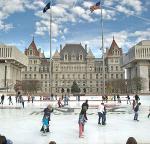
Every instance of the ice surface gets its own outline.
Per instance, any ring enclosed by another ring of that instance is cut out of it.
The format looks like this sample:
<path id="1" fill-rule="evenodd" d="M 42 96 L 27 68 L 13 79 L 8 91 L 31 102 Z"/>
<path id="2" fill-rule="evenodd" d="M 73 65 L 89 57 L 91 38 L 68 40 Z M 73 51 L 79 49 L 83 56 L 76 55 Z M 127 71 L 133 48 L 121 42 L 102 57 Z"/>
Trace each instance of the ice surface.
<path id="1" fill-rule="evenodd" d="M 92 107 L 87 111 L 88 115 L 88 121 L 85 125 L 85 129 L 84 138 L 79 138 L 78 121 L 78 117 L 81 105 L 83 101 L 78 102 L 76 101 L 69 101 L 69 107 L 75 108 L 75 111 L 72 113 L 62 112 L 55 110 L 51 116 L 50 129 L 51 132 L 46 135 L 48 136 L 41 136 L 40 129 L 43 123 L 41 122 L 43 114 L 41 111 L 50 103 L 53 104 L 54 107 L 58 105 L 56 101 L 37 101 L 32 104 L 32 103 L 25 102 L 25 109 L 22 108 L 21 104 L 16 104 L 14 97 L 13 100 L 14 106 L 9 106 L 8 103 L 7 97 L 5 97 L 5 102 L 3 107 L 8 109 L 2 109 L 2 106 L 0 104 L 0 134 L 4 135 L 8 138 L 12 140 L 14 144 L 48 144 L 52 140 L 56 141 L 59 144 L 125 144 L 128 137 L 132 136 L 136 138 L 139 143 L 150 143 L 150 118 L 148 119 L 147 117 L 150 104 L 150 96 L 140 96 L 141 100 L 140 100 L 142 104 L 140 108 L 139 119 L 141 121 L 137 122 L 133 121 L 133 116 L 134 114 L 132 110 L 131 105 L 127 105 L 125 100 L 120 104 L 122 105 L 118 105 L 116 111 L 107 112 L 107 125 L 103 126 L 97 124 L 98 118 L 97 113 L 97 109 L 95 109 L 100 102 L 101 101 L 94 101 L 95 100 L 102 99 L 99 97 L 87 97 L 81 98 L 81 100 L 90 99 L 89 104 Z M 108 102 L 108 104 L 116 104 L 113 102 Z M 76 100 L 72 96 L 71 100 Z M 20 109 L 14 109 L 15 107 Z"/>

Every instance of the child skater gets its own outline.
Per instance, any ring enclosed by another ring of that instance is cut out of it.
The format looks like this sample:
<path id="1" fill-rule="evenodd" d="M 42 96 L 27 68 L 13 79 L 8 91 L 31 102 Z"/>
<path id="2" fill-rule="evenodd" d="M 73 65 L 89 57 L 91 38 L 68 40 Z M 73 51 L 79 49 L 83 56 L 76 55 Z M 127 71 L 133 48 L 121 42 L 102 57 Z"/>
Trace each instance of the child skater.
<path id="1" fill-rule="evenodd" d="M 84 125 L 86 121 L 85 114 L 85 110 L 81 109 L 81 111 L 79 115 L 79 122 L 78 120 L 79 126 L 79 138 L 83 138 L 84 126 Z"/>
<path id="2" fill-rule="evenodd" d="M 43 133 L 46 133 L 47 131 L 48 126 L 49 128 L 49 122 L 48 117 L 49 116 L 45 115 L 42 120 L 44 131 L 43 129 Z"/>

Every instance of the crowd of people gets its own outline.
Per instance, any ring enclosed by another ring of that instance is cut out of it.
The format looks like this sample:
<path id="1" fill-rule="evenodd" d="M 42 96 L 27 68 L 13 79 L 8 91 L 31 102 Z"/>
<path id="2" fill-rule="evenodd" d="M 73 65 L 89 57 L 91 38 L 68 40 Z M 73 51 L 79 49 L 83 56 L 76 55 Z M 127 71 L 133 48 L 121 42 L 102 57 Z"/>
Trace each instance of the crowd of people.
<path id="1" fill-rule="evenodd" d="M 87 115 L 87 111 L 89 107 L 88 100 L 87 100 L 82 104 L 81 109 L 79 115 L 78 123 L 79 125 L 79 138 L 84 138 L 84 130 L 85 125 L 88 120 Z M 44 114 L 42 120 L 42 127 L 40 131 L 44 134 L 50 132 L 49 126 L 50 126 L 51 117 L 51 113 L 55 110 L 54 109 L 50 104 L 43 110 Z M 105 102 L 107 103 L 108 101 L 108 96 L 104 95 L 106 96 L 102 96 L 102 101 L 98 106 L 97 110 L 98 116 L 98 125 L 106 125 L 106 114 L 107 112 Z M 139 121 L 138 117 L 139 113 L 140 105 L 141 105 L 139 96 L 136 94 L 132 100 L 132 102 L 128 93 L 126 98 L 127 104 L 132 104 L 132 108 L 134 112 L 134 121 Z M 58 108 L 64 107 L 68 105 L 69 98 L 70 97 L 65 95 L 63 98 L 64 99 L 60 98 L 57 100 Z M 24 101 L 23 97 L 19 91 L 16 96 L 16 103 L 22 103 L 22 107 L 24 108 Z M 12 141 L 3 136 L 0 135 L 0 144 L 8 144 L 12 144 Z M 118 93 L 116 96 L 114 94 L 113 99 L 110 100 L 116 101 L 119 103 L 121 103 L 121 99 Z M 136 140 L 132 137 L 131 137 L 127 140 L 126 144 L 135 144 Z M 29 96 L 27 101 L 29 102 L 31 100 L 33 104 L 35 97 L 33 96 Z M 2 104 L 3 106 L 4 102 L 5 96 L 3 95 L 2 94 L 0 104 Z M 9 106 L 11 104 L 13 105 L 12 99 L 10 95 L 8 98 L 9 102 Z M 51 144 L 56 144 L 56 142 L 52 141 L 48 143 Z M 149 118 L 150 116 L 150 106 L 149 108 L 149 112 L 147 117 Z M 3 142 L 1 143 L 1 141 L 5 141 Z M 135 143 L 131 143 L 131 141 L 133 142 Z M 40 98 L 41 100 L 41 97 Z"/>

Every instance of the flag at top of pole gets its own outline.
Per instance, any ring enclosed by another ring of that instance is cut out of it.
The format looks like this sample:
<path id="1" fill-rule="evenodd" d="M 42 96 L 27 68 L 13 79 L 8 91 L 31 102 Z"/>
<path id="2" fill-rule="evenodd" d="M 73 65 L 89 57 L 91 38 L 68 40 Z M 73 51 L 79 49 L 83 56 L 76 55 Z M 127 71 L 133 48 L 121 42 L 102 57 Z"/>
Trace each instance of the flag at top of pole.
<path id="1" fill-rule="evenodd" d="M 95 10 L 100 9 L 100 1 L 98 2 L 94 5 L 90 7 L 90 11 L 93 12 Z"/>
<path id="2" fill-rule="evenodd" d="M 51 2 L 47 3 L 48 4 L 44 7 L 43 12 L 44 14 L 49 8 L 50 10 L 50 3 Z"/>

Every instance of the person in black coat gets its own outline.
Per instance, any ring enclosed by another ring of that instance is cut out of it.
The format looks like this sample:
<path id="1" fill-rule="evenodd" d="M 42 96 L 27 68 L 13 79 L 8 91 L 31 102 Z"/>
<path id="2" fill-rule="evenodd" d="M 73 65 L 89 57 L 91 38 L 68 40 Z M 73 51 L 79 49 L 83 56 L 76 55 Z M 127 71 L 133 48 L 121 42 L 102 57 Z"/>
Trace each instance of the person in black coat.
<path id="1" fill-rule="evenodd" d="M 138 115 L 139 107 L 141 104 L 142 103 L 138 103 L 138 105 L 137 103 L 134 109 L 135 115 L 134 116 L 134 120 L 139 121 L 138 119 Z"/>
<path id="2" fill-rule="evenodd" d="M 135 98 L 136 103 L 138 103 L 138 102 L 140 99 L 138 95 L 136 93 Z"/>
<path id="3" fill-rule="evenodd" d="M 51 122 L 51 114 L 53 111 L 53 109 L 51 105 L 48 105 L 47 108 L 44 109 L 44 116 L 42 117 L 48 116 L 48 125 L 50 120 Z M 42 125 L 41 131 L 44 131 L 44 127 Z M 47 132 L 49 132 L 49 126 L 46 131 Z"/>
<path id="4" fill-rule="evenodd" d="M 3 106 L 5 96 L 3 95 L 1 96 L 1 100 L 0 104 L 2 104 Z"/>
<path id="5" fill-rule="evenodd" d="M 87 118 L 86 111 L 87 111 L 89 106 L 88 101 L 87 99 L 82 105 L 82 110 L 85 110 L 85 117 L 87 121 L 88 119 Z"/>

